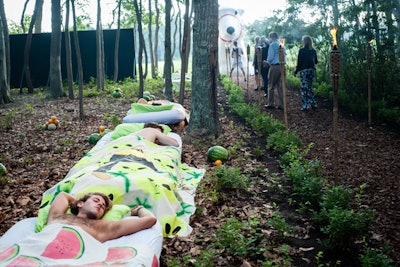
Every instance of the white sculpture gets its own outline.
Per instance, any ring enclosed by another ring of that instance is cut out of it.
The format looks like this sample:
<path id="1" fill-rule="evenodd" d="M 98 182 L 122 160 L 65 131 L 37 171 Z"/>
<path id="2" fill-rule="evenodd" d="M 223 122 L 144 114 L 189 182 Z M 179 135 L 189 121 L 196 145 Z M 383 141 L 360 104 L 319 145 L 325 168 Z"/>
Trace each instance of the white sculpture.
<path id="1" fill-rule="evenodd" d="M 230 73 L 232 59 L 230 53 L 232 50 L 233 45 L 233 41 L 237 41 L 239 47 L 243 49 L 242 61 L 243 67 L 247 73 L 247 67 L 248 63 L 247 58 L 247 48 L 244 44 L 243 38 L 245 33 L 243 27 L 241 16 L 244 12 L 242 9 L 237 9 L 229 7 L 219 7 L 219 39 L 218 43 L 219 47 L 218 54 L 219 52 L 219 70 L 221 74 L 225 74 L 229 76 L 229 71 Z M 239 72 L 240 76 L 241 74 L 240 70 Z"/>

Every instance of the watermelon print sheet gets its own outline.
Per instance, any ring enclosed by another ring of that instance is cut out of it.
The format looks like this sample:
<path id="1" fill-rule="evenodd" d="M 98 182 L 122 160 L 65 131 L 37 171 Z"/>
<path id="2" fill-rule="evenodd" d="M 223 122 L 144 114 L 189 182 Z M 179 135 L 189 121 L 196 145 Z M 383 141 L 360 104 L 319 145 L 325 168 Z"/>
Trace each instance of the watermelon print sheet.
<path id="1" fill-rule="evenodd" d="M 177 235 L 184 236 L 188 235 L 192 230 L 189 224 L 190 216 L 195 212 L 194 195 L 198 184 L 204 175 L 205 170 L 192 167 L 181 163 L 181 154 L 178 148 L 170 146 L 160 146 L 135 135 L 131 134 L 95 147 L 84 156 L 70 171 L 64 179 L 43 194 L 41 205 L 38 216 L 38 222 L 45 220 L 49 208 L 56 195 L 63 190 L 79 197 L 88 192 L 102 192 L 108 195 L 115 204 L 123 204 L 131 207 L 142 205 L 153 212 L 160 222 L 165 236 Z M 36 226 L 36 231 L 40 231 L 41 227 Z"/>
<path id="2" fill-rule="evenodd" d="M 40 233 L 32 235 L 20 242 L 2 249 L 0 247 L 0 266 L 58 266 L 111 266 L 115 265 L 124 266 L 144 266 L 155 267 L 159 265 L 158 259 L 153 250 L 146 245 L 138 244 L 131 244 L 126 246 L 114 247 L 109 247 L 98 241 L 79 227 L 55 223 L 44 228 Z"/>

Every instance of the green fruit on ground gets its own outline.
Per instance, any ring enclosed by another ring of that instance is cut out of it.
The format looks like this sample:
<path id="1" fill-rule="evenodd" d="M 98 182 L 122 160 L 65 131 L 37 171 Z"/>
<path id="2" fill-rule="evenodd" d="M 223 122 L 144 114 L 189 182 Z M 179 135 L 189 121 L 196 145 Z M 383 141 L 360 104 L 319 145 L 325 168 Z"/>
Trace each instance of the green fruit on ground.
<path id="1" fill-rule="evenodd" d="M 143 96 L 149 96 L 152 94 L 148 91 L 144 91 L 143 94 Z"/>
<path id="2" fill-rule="evenodd" d="M 52 123 L 48 125 L 47 128 L 49 130 L 56 130 L 57 126 L 54 124 Z"/>
<path id="3" fill-rule="evenodd" d="M 7 170 L 5 166 L 1 163 L 0 164 L 0 177 L 4 176 L 7 172 Z"/>
<path id="4" fill-rule="evenodd" d="M 122 95 L 120 91 L 119 90 L 115 90 L 112 94 L 113 97 L 116 98 L 120 98 Z"/>
<path id="5" fill-rule="evenodd" d="M 150 100 L 156 100 L 156 97 L 153 95 L 149 95 Z"/>
<path id="6" fill-rule="evenodd" d="M 229 155 L 228 150 L 221 146 L 213 146 L 212 148 L 211 146 L 207 152 L 207 157 L 209 161 L 214 162 L 217 160 L 222 160 L 220 161 L 224 162 L 228 159 Z"/>
<path id="7" fill-rule="evenodd" d="M 94 133 L 90 135 L 89 134 L 88 141 L 91 145 L 94 145 L 100 140 L 101 136 L 99 133 Z"/>
<path id="8" fill-rule="evenodd" d="M 151 100 L 149 96 L 150 95 L 144 95 L 143 98 L 144 99 L 147 101 L 150 101 Z"/>

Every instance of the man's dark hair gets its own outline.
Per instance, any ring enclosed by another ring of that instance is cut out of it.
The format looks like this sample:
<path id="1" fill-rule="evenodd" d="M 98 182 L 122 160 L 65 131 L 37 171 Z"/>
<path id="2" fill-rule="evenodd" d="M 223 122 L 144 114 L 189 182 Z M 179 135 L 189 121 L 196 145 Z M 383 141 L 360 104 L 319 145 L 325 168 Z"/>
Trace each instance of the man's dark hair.
<path id="1" fill-rule="evenodd" d="M 112 208 L 113 204 L 113 203 L 108 196 L 100 192 L 91 192 L 84 195 L 84 196 L 70 204 L 70 209 L 72 214 L 77 215 L 79 211 L 78 204 L 77 206 L 78 202 L 86 202 L 91 196 L 95 195 L 99 196 L 103 198 L 105 202 L 105 210 L 104 214 Z"/>
<path id="2" fill-rule="evenodd" d="M 144 128 L 151 128 L 160 129 L 162 133 L 164 132 L 164 128 L 162 126 L 155 122 L 149 122 L 144 124 Z"/>

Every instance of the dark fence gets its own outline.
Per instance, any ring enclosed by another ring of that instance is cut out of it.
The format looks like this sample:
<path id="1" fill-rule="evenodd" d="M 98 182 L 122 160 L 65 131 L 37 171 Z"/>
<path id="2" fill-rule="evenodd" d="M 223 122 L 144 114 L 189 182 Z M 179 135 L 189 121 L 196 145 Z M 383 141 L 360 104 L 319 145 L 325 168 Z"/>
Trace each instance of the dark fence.
<path id="1" fill-rule="evenodd" d="M 30 51 L 29 65 L 33 84 L 34 87 L 47 86 L 49 82 L 50 48 L 50 43 L 51 33 L 42 33 L 38 34 L 33 34 L 32 43 Z M 118 81 L 128 77 L 135 78 L 135 62 L 134 33 L 133 29 L 121 29 L 119 47 Z M 17 34 L 10 36 L 11 79 L 10 84 L 11 88 L 17 88 L 26 87 L 24 67 L 24 51 L 27 34 Z M 78 37 L 80 46 L 83 68 L 83 78 L 85 82 L 89 81 L 91 77 L 96 77 L 96 30 L 90 31 L 78 31 Z M 104 30 L 105 69 L 106 77 L 112 79 L 114 75 L 114 55 L 115 39 L 117 30 Z M 78 67 L 77 67 L 73 32 L 70 33 L 71 41 L 72 59 L 74 80 L 78 81 Z M 65 41 L 63 32 L 62 37 L 62 50 L 61 54 L 62 74 L 63 79 L 67 78 L 65 63 Z"/>

